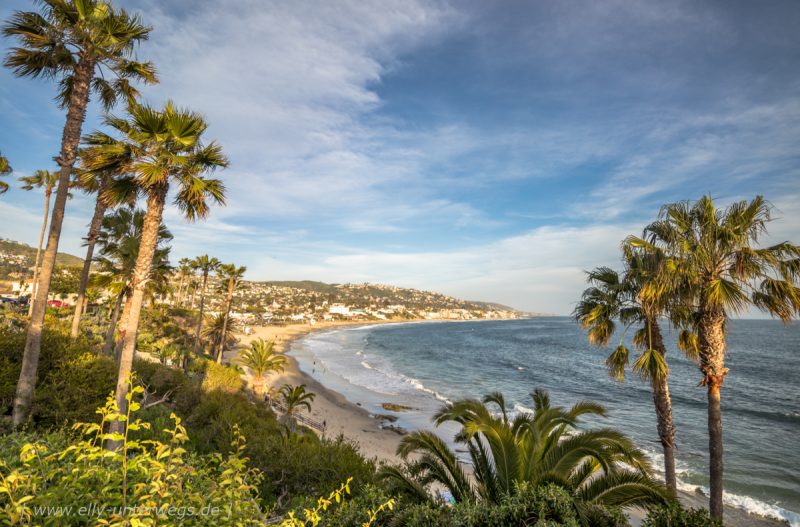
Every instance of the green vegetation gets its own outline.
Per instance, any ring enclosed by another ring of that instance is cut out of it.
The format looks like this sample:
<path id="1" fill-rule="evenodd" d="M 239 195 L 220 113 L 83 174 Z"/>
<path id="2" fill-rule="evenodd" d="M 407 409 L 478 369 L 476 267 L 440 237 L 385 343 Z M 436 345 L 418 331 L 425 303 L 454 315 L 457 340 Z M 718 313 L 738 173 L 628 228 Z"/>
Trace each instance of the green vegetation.
<path id="1" fill-rule="evenodd" d="M 27 420 L 33 398 L 48 294 L 54 268 L 69 189 L 80 142 L 82 128 L 91 92 L 95 92 L 107 110 L 121 97 L 132 103 L 138 94 L 130 81 L 157 82 L 152 64 L 134 61 L 135 44 L 147 39 L 150 29 L 142 24 L 139 18 L 107 3 L 88 0 L 41 2 L 39 12 L 15 12 L 2 27 L 3 35 L 16 40 L 4 63 L 18 76 L 47 78 L 58 82 L 59 90 L 56 99 L 67 114 L 57 159 L 60 167 L 48 238 L 32 303 L 23 363 L 14 403 L 13 422 L 17 427 Z"/>
<path id="2" fill-rule="evenodd" d="M 469 478 L 462 462 L 440 437 L 429 431 L 415 431 L 402 439 L 398 454 L 409 460 L 404 468 L 388 467 L 379 472 L 391 488 L 421 503 L 431 502 L 429 485 L 436 484 L 448 490 L 457 503 L 493 503 L 498 505 L 527 485 L 534 489 L 553 483 L 568 493 L 579 516 L 593 524 L 595 515 L 605 517 L 607 510 L 630 506 L 648 507 L 667 503 L 663 490 L 650 476 L 650 468 L 643 453 L 623 434 L 609 428 L 578 429 L 581 416 L 605 416 L 605 408 L 587 401 L 577 403 L 569 409 L 551 405 L 548 393 L 538 389 L 532 395 L 535 407 L 534 414 L 520 413 L 510 420 L 502 393 L 493 393 L 480 400 L 466 399 L 445 406 L 435 416 L 435 423 L 455 422 L 462 426 L 456 440 L 466 446 L 474 476 Z"/>

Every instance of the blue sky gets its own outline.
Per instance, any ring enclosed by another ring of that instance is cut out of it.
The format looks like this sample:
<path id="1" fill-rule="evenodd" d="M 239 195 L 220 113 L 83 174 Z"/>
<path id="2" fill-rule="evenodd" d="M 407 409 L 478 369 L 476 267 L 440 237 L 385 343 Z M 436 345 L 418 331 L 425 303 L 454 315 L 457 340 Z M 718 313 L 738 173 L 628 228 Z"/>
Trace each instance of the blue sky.
<path id="1" fill-rule="evenodd" d="M 669 2 L 621 0 L 560 2 L 328 1 L 312 2 L 132 0 L 117 3 L 140 13 L 155 30 L 138 54 L 157 64 L 162 84 L 142 90 L 147 101 L 157 104 L 168 98 L 204 113 L 211 124 L 208 135 L 224 145 L 232 164 L 222 175 L 228 188 L 228 207 L 215 209 L 207 222 L 189 225 L 170 209 L 165 220 L 175 235 L 173 259 L 205 253 L 248 267 L 250 279 L 316 279 L 333 282 L 368 281 L 431 289 L 467 298 L 503 302 L 522 309 L 568 314 L 583 288 L 583 269 L 616 263 L 619 241 L 654 218 L 661 204 L 711 193 L 721 204 L 762 193 L 778 208 L 771 239 L 800 241 L 800 10 L 798 2 Z M 65 116 L 52 103 L 54 86 L 43 80 L 16 79 L 5 69 L 0 72 L 0 148 L 21 175 L 52 166 Z M 35 243 L 40 223 L 41 196 L 14 189 L 0 199 L 0 236 Z M 92 205 L 91 198 L 78 196 L 70 202 L 61 248 L 78 255 Z M 0 6 L 0 16 L 31 6 L 28 1 L 10 0 Z M 84 130 L 98 126 L 98 107 L 93 105 Z"/>

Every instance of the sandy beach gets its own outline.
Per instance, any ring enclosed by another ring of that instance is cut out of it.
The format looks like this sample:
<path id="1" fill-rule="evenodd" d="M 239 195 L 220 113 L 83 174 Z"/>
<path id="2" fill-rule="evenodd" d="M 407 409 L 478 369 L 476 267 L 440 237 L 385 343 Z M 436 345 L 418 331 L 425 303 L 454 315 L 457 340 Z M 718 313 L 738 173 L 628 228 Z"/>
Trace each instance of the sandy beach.
<path id="1" fill-rule="evenodd" d="M 360 322 L 320 322 L 313 326 L 306 324 L 278 326 L 254 327 L 252 335 L 239 335 L 240 343 L 239 348 L 246 346 L 253 340 L 260 338 L 274 341 L 276 352 L 285 353 L 288 361 L 284 372 L 270 375 L 267 379 L 267 385 L 280 386 L 287 383 L 295 385 L 305 384 L 308 390 L 317 394 L 309 416 L 316 420 L 327 424 L 326 435 L 333 437 L 341 435 L 356 443 L 364 456 L 390 463 L 399 462 L 396 451 L 402 436 L 394 431 L 382 428 L 380 422 L 366 410 L 349 401 L 341 394 L 326 387 L 300 369 L 297 360 L 288 353 L 291 342 L 311 332 L 346 326 L 362 326 L 370 323 Z M 786 527 L 787 523 L 751 514 L 736 508 L 726 506 L 725 525 L 729 527 Z M 707 498 L 701 494 L 692 494 L 679 491 L 679 496 L 685 507 L 707 507 Z M 632 525 L 639 526 L 645 515 L 634 509 L 628 514 Z M 226 360 L 234 360 L 239 350 L 232 350 L 225 355 Z"/>
<path id="2" fill-rule="evenodd" d="M 393 462 L 400 461 L 395 453 L 401 437 L 397 432 L 381 428 L 380 422 L 372 417 L 369 412 L 348 401 L 344 396 L 327 388 L 308 375 L 301 371 L 295 358 L 287 354 L 287 364 L 284 372 L 270 375 L 266 381 L 268 386 L 280 386 L 287 383 L 294 385 L 305 384 L 308 390 L 316 394 L 309 417 L 327 424 L 326 435 L 330 437 L 342 435 L 358 444 L 363 455 L 369 458 Z M 252 335 L 239 335 L 241 346 L 247 346 L 252 340 L 261 339 L 274 341 L 276 351 L 286 354 L 292 341 L 310 332 L 350 325 L 366 325 L 363 321 L 355 323 L 339 322 L 320 322 L 315 325 L 301 324 L 278 326 L 254 327 Z M 225 355 L 226 360 L 234 360 L 238 350 L 233 350 Z"/>

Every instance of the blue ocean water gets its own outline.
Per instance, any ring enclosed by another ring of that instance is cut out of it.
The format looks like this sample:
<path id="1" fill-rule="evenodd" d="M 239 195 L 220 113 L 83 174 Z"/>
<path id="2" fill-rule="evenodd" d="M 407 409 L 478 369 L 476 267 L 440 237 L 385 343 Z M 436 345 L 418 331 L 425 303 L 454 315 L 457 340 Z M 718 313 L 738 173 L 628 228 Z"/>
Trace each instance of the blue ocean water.
<path id="1" fill-rule="evenodd" d="M 504 392 L 507 403 L 518 411 L 531 407 L 530 392 L 537 387 L 549 390 L 555 404 L 568 405 L 585 398 L 605 404 L 611 416 L 605 422 L 624 430 L 660 464 L 660 453 L 650 387 L 631 373 L 622 384 L 609 378 L 603 363 L 609 351 L 588 346 L 585 334 L 570 317 L 543 317 L 524 320 L 395 324 L 342 329 L 310 335 L 292 346 L 304 371 L 374 413 L 388 413 L 380 407 L 385 401 L 410 406 L 415 410 L 398 414 L 398 424 L 407 428 L 431 428 L 430 415 L 445 401 L 480 396 L 494 390 Z M 726 502 L 749 511 L 789 521 L 794 526 L 800 526 L 800 325 L 785 326 L 773 320 L 734 320 L 729 323 L 727 366 L 731 369 L 723 388 L 723 422 L 725 437 Z M 666 331 L 665 340 L 670 348 L 670 382 L 677 433 L 678 477 L 684 490 L 701 489 L 707 485 L 706 391 L 697 385 L 701 377 L 696 365 L 678 353 L 673 332 Z M 455 428 L 437 429 L 446 440 L 451 440 Z"/>

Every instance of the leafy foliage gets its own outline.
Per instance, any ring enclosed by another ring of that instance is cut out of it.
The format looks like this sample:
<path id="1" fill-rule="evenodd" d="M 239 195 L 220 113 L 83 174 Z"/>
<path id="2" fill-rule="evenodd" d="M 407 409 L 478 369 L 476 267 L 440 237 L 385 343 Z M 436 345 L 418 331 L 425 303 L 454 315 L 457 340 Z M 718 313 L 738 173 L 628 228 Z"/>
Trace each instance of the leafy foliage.
<path id="1" fill-rule="evenodd" d="M 609 428 L 578 430 L 579 418 L 584 415 L 605 416 L 604 408 L 592 402 L 580 402 L 567 409 L 551 405 L 548 393 L 538 390 L 532 394 L 535 406 L 534 414 L 522 413 L 511 419 L 501 393 L 491 393 L 482 400 L 466 399 L 445 406 L 434 416 L 437 424 L 452 421 L 462 425 L 456 441 L 466 445 L 474 472 L 474 482 L 468 477 L 462 464 L 446 444 L 435 434 L 425 431 L 414 432 L 403 438 L 397 453 L 404 458 L 412 457 L 404 471 L 393 468 L 383 469 L 380 474 L 398 490 L 423 502 L 431 501 L 426 488 L 433 483 L 449 490 L 458 503 L 499 503 L 508 495 L 513 495 L 523 483 L 536 487 L 549 483 L 556 483 L 572 496 L 582 522 L 586 521 L 591 509 L 597 506 L 616 507 L 659 505 L 666 502 L 662 488 L 650 476 L 650 467 L 643 454 L 624 434 Z"/>
<path id="2" fill-rule="evenodd" d="M 642 527 L 721 527 L 722 523 L 720 520 L 711 518 L 707 509 L 684 509 L 677 503 L 673 503 L 668 506 L 655 509 L 650 511 L 642 523 Z"/>

